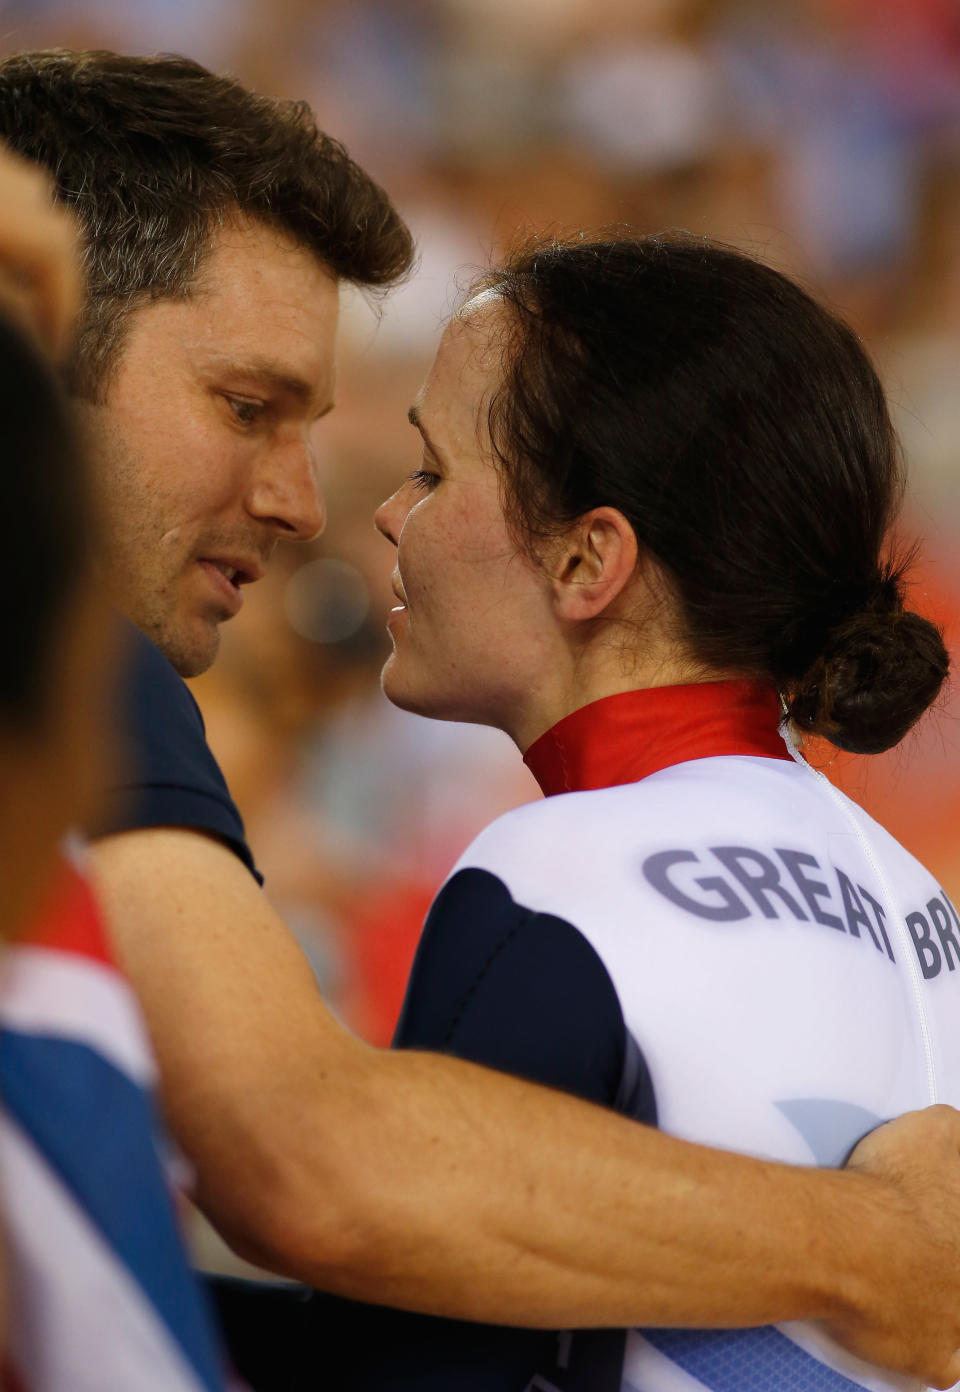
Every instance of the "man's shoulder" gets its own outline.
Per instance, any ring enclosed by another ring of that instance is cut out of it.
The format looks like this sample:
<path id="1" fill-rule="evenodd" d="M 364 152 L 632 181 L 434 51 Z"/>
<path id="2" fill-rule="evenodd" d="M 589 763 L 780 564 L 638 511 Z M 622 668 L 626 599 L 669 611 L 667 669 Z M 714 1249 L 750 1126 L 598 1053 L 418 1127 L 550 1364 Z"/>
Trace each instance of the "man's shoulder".
<path id="1" fill-rule="evenodd" d="M 120 766 L 116 783 L 133 787 L 165 785 L 200 788 L 210 794 L 229 799 L 226 783 L 208 743 L 204 723 L 195 698 L 180 675 L 156 644 L 139 629 L 124 619 L 126 662 L 116 701 L 117 729 L 121 733 Z"/>
<path id="2" fill-rule="evenodd" d="M 226 842 L 259 880 L 246 839 L 242 819 L 217 761 L 208 744 L 202 715 L 193 694 L 164 654 L 144 633 L 125 620 L 127 661 L 116 699 L 117 769 L 105 792 L 103 813 L 95 833 L 99 835 L 148 827 L 181 826 L 213 835 Z"/>
<path id="3" fill-rule="evenodd" d="M 201 713 L 193 694 L 167 657 L 151 639 L 127 619 L 122 619 L 122 626 L 126 651 L 126 690 L 124 694 L 128 704 L 138 704 L 147 708 L 152 716 L 165 725 L 174 725 L 181 722 L 206 743 L 206 733 Z"/>

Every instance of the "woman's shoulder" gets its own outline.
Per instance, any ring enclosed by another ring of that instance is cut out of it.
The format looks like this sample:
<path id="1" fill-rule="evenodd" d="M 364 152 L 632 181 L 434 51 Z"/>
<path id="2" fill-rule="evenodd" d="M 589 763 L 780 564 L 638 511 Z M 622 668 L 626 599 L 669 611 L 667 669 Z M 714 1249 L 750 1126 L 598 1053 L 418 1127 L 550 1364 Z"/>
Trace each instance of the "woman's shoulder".
<path id="1" fill-rule="evenodd" d="M 772 808 L 808 801 L 808 772 L 791 761 L 743 756 L 724 756 L 676 764 L 640 780 L 598 789 L 563 793 L 536 800 L 501 815 L 475 837 L 454 868 L 477 865 L 494 869 L 523 857 L 548 855 L 556 867 L 558 853 L 569 845 L 601 856 L 624 838 L 656 838 L 669 827 L 682 827 L 685 831 L 706 830 L 715 822 L 718 829 L 729 829 L 731 815 L 740 820 L 765 819 Z"/>

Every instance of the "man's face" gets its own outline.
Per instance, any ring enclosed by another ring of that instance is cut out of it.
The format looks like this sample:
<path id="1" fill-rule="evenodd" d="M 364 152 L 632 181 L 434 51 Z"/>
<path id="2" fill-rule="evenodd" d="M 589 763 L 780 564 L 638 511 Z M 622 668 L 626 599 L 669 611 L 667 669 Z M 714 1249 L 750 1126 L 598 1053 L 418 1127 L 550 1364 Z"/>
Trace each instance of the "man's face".
<path id="1" fill-rule="evenodd" d="M 182 675 L 195 675 L 209 666 L 218 651 L 218 625 L 238 612 L 243 600 L 241 586 L 260 577 L 279 538 L 310 540 L 323 528 L 324 510 L 317 477 L 316 422 L 333 404 L 338 293 L 335 281 L 310 251 L 263 223 L 237 219 L 216 230 L 196 288 L 187 299 L 160 299 L 134 311 L 102 404 L 83 408 L 91 428 L 95 480 L 103 518 L 106 580 L 115 604 L 159 646 Z"/>

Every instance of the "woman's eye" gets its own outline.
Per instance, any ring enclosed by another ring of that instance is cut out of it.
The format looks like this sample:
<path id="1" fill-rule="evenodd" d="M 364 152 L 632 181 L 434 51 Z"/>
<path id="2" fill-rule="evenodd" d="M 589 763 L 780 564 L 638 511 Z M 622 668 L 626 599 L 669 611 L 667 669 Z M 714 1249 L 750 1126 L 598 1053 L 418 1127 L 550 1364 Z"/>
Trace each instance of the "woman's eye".
<path id="1" fill-rule="evenodd" d="M 240 398 L 227 397 L 228 404 L 239 423 L 246 426 L 254 424 L 262 412 L 263 408 L 261 403 Z"/>
<path id="2" fill-rule="evenodd" d="M 409 480 L 417 490 L 429 490 L 435 487 L 439 480 L 439 475 L 430 472 L 423 469 L 418 469 L 409 474 Z"/>

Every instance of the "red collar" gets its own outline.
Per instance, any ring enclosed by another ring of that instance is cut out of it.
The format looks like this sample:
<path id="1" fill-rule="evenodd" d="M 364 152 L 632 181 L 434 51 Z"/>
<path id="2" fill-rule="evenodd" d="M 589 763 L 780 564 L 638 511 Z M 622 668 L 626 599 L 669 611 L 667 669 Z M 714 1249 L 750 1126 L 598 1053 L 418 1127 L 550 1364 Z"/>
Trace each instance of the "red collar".
<path id="1" fill-rule="evenodd" d="M 600 788 L 633 782 L 677 763 L 720 755 L 746 755 L 790 760 L 790 755 L 778 730 L 780 715 L 778 696 L 772 688 L 752 681 L 725 681 L 638 690 L 602 698 L 566 716 L 531 745 L 523 757 L 545 795 Z"/>

